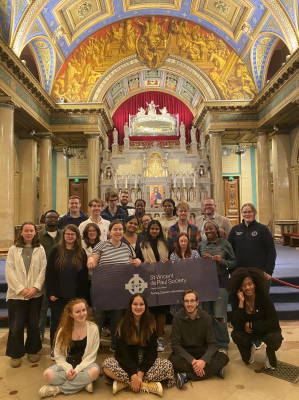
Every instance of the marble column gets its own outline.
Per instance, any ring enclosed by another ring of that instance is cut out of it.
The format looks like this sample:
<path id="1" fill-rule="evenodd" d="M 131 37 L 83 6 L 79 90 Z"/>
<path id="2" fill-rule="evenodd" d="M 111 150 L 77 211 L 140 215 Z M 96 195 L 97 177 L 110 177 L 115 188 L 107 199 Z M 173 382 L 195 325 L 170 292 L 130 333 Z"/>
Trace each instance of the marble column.
<path id="1" fill-rule="evenodd" d="M 292 219 L 292 198 L 291 179 L 290 158 L 291 154 L 290 137 L 289 133 L 283 134 L 277 133 L 272 139 L 272 153 L 273 175 L 273 180 L 274 210 L 275 220 L 285 220 Z"/>
<path id="2" fill-rule="evenodd" d="M 292 190 L 292 192 L 293 213 L 292 218 L 298 220 L 299 220 L 299 165 L 291 167 Z M 299 225 L 297 228 L 297 233 L 299 233 Z"/>
<path id="3" fill-rule="evenodd" d="M 37 142 L 31 137 L 29 138 L 19 140 L 19 210 L 19 220 L 21 225 L 25 221 L 30 221 L 37 223 L 38 214 L 37 213 Z"/>
<path id="4" fill-rule="evenodd" d="M 100 154 L 99 136 L 93 135 L 88 135 L 88 201 L 96 197 L 99 197 L 99 185 L 100 163 Z"/>
<path id="5" fill-rule="evenodd" d="M 1 170 L 0 179 L 0 188 L 1 186 L 0 199 L 1 205 L 0 218 L 1 222 L 0 227 L 0 251 L 7 251 L 14 241 L 14 109 L 13 105 L 0 103 L 0 172 Z"/>
<path id="6" fill-rule="evenodd" d="M 270 159 L 269 150 L 269 135 L 265 132 L 260 131 L 257 135 L 257 156 L 258 178 L 258 219 L 260 223 L 267 225 L 273 220 L 272 198 L 271 191 Z"/>
<path id="7" fill-rule="evenodd" d="M 217 211 L 220 215 L 224 215 L 223 181 L 222 174 L 222 160 L 221 137 L 221 133 L 210 133 L 210 163 L 212 186 L 212 197 L 214 200 L 217 207 Z"/>
<path id="8" fill-rule="evenodd" d="M 39 147 L 40 162 L 39 167 L 39 218 L 46 211 L 52 209 L 52 147 L 51 134 L 43 136 L 40 140 Z"/>

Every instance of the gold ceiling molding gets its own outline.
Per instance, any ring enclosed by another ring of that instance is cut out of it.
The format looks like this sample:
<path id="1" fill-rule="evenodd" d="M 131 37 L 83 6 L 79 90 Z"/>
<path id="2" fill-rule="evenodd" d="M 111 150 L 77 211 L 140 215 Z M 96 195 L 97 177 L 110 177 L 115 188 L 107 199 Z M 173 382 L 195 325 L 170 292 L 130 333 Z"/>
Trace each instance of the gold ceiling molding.
<path id="1" fill-rule="evenodd" d="M 170 0 L 166 1 L 152 0 L 137 0 L 139 1 L 131 0 L 122 0 L 124 12 L 129 11 L 134 11 L 140 9 L 147 9 L 151 8 L 160 9 L 173 9 L 178 11 L 182 10 L 181 9 L 182 0 Z"/>
<path id="2" fill-rule="evenodd" d="M 292 54 L 297 50 L 299 46 L 298 39 L 298 33 L 288 13 L 285 9 L 281 4 L 280 0 L 263 0 L 263 2 L 272 13 L 273 17 L 278 23 L 279 26 L 284 33 L 287 41 L 287 45 L 289 49 L 291 54 Z"/>
<path id="3" fill-rule="evenodd" d="M 115 15 L 113 4 L 113 1 L 109 0 L 88 0 L 84 1 L 80 0 L 75 0 L 74 2 L 70 2 L 69 6 L 63 2 L 58 3 L 52 11 L 58 24 L 63 26 L 66 33 L 65 37 L 68 45 L 72 43 L 85 32 L 101 21 Z M 102 1 L 105 4 L 106 12 L 100 15 L 99 14 L 103 10 L 101 5 Z"/>
<path id="4" fill-rule="evenodd" d="M 191 4 L 190 10 L 190 14 L 192 14 L 199 17 L 198 22 L 201 23 L 201 20 L 205 20 L 215 25 L 219 25 L 224 32 L 231 38 L 237 41 L 242 33 L 241 28 L 244 23 L 249 21 L 256 7 L 249 1 L 243 0 L 239 0 L 245 7 L 243 14 L 233 32 L 225 24 L 225 23 L 232 28 L 236 20 L 238 14 L 241 8 L 238 3 L 233 0 L 227 0 L 223 1 L 219 0 L 207 0 L 204 5 L 204 10 L 206 13 L 199 11 L 201 0 L 193 0 Z M 227 13 L 225 13 L 224 9 L 228 9 Z M 221 25 L 221 20 L 223 22 Z"/>
<path id="5" fill-rule="evenodd" d="M 178 74 L 192 83 L 201 95 L 208 100 L 220 100 L 220 97 L 216 88 L 210 78 L 201 70 L 191 63 L 177 56 L 171 55 L 165 60 L 165 65 L 160 69 L 174 74 Z M 127 58 L 115 64 L 107 70 L 97 82 L 93 89 L 87 102 L 103 102 L 105 97 L 110 89 L 119 81 L 131 75 L 135 72 L 146 71 L 147 69 L 138 59 L 136 55 Z M 160 88 L 156 90 L 164 91 L 175 95 L 175 92 L 165 89 Z M 179 98 L 186 104 L 182 96 L 176 95 Z M 129 94 L 126 98 L 132 97 Z"/>

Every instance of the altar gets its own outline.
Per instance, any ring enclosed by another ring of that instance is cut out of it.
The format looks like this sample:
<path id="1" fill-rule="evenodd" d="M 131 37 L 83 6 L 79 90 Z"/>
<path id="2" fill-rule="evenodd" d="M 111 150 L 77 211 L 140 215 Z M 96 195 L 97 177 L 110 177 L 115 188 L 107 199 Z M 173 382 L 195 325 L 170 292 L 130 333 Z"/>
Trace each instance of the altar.
<path id="1" fill-rule="evenodd" d="M 211 196 L 211 183 L 209 157 L 209 142 L 205 143 L 205 137 L 200 137 L 200 144 L 196 140 L 196 130 L 193 126 L 190 131 L 191 135 L 191 144 L 186 145 L 185 126 L 182 120 L 178 128 L 179 115 L 170 115 L 165 107 L 158 109 L 161 113 L 157 114 L 156 106 L 152 100 L 145 111 L 141 106 L 135 115 L 130 116 L 129 125 L 125 124 L 124 129 L 124 145 L 120 148 L 118 141 L 118 132 L 114 127 L 112 151 L 108 148 L 108 140 L 104 141 L 104 148 L 101 153 L 101 160 L 100 189 L 101 197 L 105 202 L 105 194 L 112 190 L 117 191 L 120 197 L 122 191 L 127 191 L 130 196 L 130 205 L 134 205 L 136 199 L 143 199 L 146 203 L 146 213 L 150 213 L 154 219 L 163 214 L 163 200 L 170 198 L 177 204 L 181 202 L 187 202 L 190 207 L 190 219 L 193 220 L 204 212 L 203 207 L 203 201 Z M 130 138 L 137 135 L 149 136 L 148 140 L 140 142 L 140 146 L 136 148 L 136 142 L 130 143 Z M 159 141 L 159 136 L 174 135 L 178 135 L 178 139 L 172 143 L 164 140 Z"/>
<path id="2" fill-rule="evenodd" d="M 153 101 L 147 105 L 149 109 L 145 110 L 140 106 L 136 115 L 129 115 L 129 122 L 130 136 L 169 136 L 178 135 L 178 114 L 176 115 L 169 114 L 165 106 L 159 110 L 160 114 L 157 113 L 156 108 L 160 106 L 155 105 Z"/>

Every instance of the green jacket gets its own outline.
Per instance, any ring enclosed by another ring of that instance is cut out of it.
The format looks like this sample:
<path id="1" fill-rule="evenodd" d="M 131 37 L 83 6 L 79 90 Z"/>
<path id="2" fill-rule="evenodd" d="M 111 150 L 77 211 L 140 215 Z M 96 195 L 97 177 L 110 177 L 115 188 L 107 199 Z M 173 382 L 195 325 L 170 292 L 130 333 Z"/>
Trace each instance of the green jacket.
<path id="1" fill-rule="evenodd" d="M 40 239 L 41 244 L 44 248 L 46 255 L 47 259 L 49 255 L 54 246 L 59 242 L 63 234 L 63 231 L 57 228 L 57 234 L 55 238 L 53 239 L 47 232 L 45 227 L 38 232 Z"/>

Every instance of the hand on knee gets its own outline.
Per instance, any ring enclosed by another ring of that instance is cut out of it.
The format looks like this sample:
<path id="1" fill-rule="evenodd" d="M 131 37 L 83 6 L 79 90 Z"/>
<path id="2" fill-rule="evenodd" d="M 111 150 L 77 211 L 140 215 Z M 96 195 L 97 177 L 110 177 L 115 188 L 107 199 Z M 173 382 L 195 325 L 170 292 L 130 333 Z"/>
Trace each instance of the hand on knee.
<path id="1" fill-rule="evenodd" d="M 214 319 L 218 322 L 222 323 L 226 321 L 225 320 L 224 317 L 214 317 Z"/>
<path id="2" fill-rule="evenodd" d="M 91 367 L 88 371 L 89 376 L 93 379 L 97 379 L 99 376 L 100 370 L 96 367 Z"/>
<path id="3" fill-rule="evenodd" d="M 43 377 L 47 383 L 50 383 L 52 381 L 54 374 L 54 373 L 53 369 L 49 368 L 45 370 L 43 374 Z"/>

